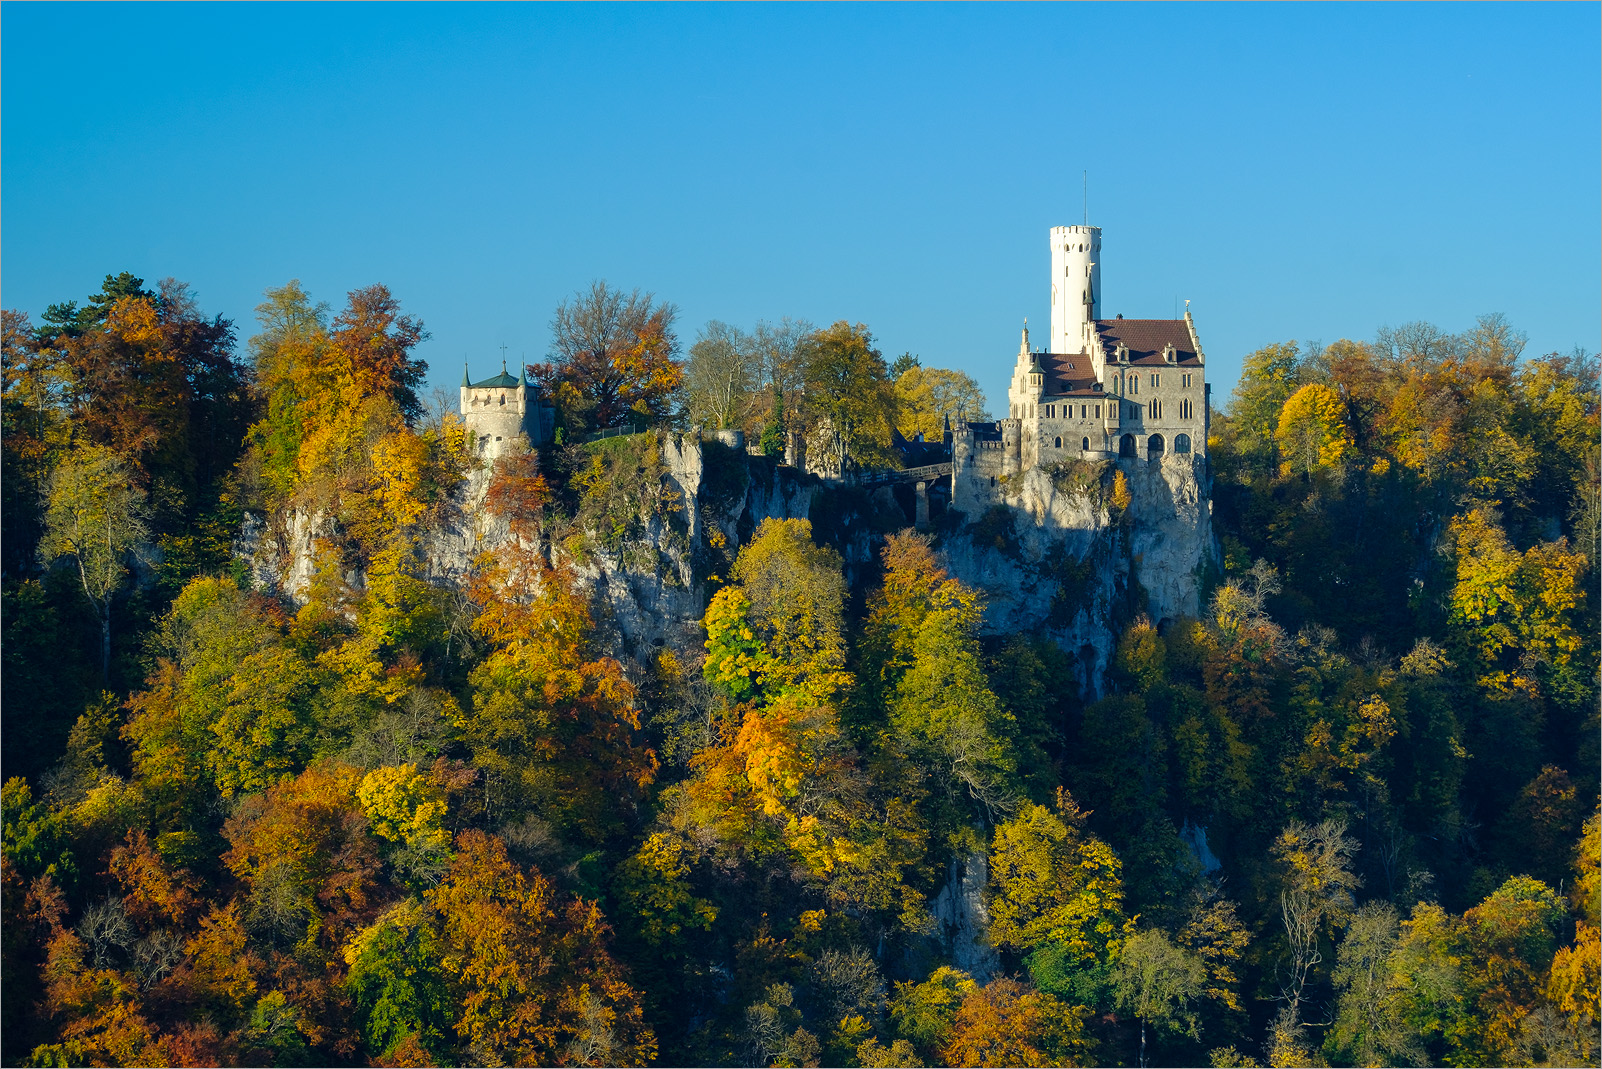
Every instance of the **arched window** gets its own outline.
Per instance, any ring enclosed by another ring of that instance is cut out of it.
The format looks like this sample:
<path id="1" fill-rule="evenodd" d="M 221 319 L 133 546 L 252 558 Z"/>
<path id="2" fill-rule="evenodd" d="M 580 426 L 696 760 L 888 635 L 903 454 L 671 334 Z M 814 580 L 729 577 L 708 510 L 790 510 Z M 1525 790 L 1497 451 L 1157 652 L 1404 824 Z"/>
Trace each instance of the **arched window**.
<path id="1" fill-rule="evenodd" d="M 1163 438 L 1160 434 L 1153 434 L 1148 439 L 1148 459 L 1152 460 L 1156 459 L 1162 455 L 1164 451 L 1165 445 Z"/>
<path id="2" fill-rule="evenodd" d="M 1176 435 L 1174 446 L 1174 451 L 1178 454 L 1187 454 L 1191 452 L 1191 441 L 1187 434 L 1181 433 Z"/>
<path id="3" fill-rule="evenodd" d="M 1054 444 L 1055 448 L 1062 448 L 1063 443 L 1063 439 L 1060 437 L 1055 437 Z"/>
<path id="4" fill-rule="evenodd" d="M 1082 451 L 1089 451 L 1090 447 L 1090 440 L 1087 436 L 1082 439 L 1082 445 L 1081 447 Z"/>
<path id="5" fill-rule="evenodd" d="M 1125 434 L 1120 438 L 1119 451 L 1120 457 L 1129 457 L 1131 458 L 1136 456 L 1136 448 L 1135 439 L 1132 434 Z"/>

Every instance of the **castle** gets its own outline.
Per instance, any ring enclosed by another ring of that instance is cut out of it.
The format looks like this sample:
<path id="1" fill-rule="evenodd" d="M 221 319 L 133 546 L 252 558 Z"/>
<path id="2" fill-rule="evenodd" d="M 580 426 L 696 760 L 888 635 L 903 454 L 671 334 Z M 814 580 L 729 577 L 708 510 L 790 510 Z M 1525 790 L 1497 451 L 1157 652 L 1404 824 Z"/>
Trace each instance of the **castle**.
<path id="1" fill-rule="evenodd" d="M 490 461 L 510 451 L 520 451 L 546 444 L 554 435 L 554 408 L 542 401 L 537 390 L 528 383 L 525 369 L 516 379 L 509 374 L 503 361 L 502 373 L 477 383 L 472 383 L 465 364 L 460 393 L 460 413 L 467 427 L 474 454 Z"/>
<path id="2" fill-rule="evenodd" d="M 960 423 L 952 434 L 953 506 L 973 516 L 999 500 L 1005 477 L 1070 459 L 1134 461 L 1158 461 L 1165 456 L 1205 455 L 1209 415 L 1209 388 L 1205 380 L 1203 351 L 1188 306 L 1182 319 L 1101 319 L 1100 227 L 1062 226 L 1050 229 L 1052 288 L 1050 348 L 1033 351 L 1026 322 L 1008 394 L 1008 418 L 991 423 Z"/>

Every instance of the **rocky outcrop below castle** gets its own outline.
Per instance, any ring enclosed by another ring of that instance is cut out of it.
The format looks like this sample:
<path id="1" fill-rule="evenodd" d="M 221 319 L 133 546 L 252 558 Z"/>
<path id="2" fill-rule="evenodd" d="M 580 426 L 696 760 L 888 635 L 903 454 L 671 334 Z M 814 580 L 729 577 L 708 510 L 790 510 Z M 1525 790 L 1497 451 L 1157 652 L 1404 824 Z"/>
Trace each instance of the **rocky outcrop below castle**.
<path id="1" fill-rule="evenodd" d="M 706 606 L 706 577 L 722 569 L 765 518 L 807 518 L 824 484 L 817 477 L 712 441 L 702 442 L 694 433 L 636 437 L 632 447 L 659 449 L 651 464 L 661 485 L 653 488 L 664 508 L 647 511 L 627 538 L 606 543 L 556 522 L 540 532 L 536 549 L 553 563 L 568 566 L 589 595 L 604 640 L 614 654 L 643 661 L 656 646 L 699 646 L 699 622 Z M 304 604 L 317 569 L 317 543 L 336 534 L 332 519 L 320 511 L 292 507 L 275 516 L 247 512 L 234 550 L 256 588 L 280 594 L 296 605 Z M 422 549 L 427 580 L 449 587 L 463 589 L 479 556 L 507 547 L 513 536 L 505 520 L 485 508 L 492 470 L 486 464 L 470 471 L 427 532 Z M 361 588 L 364 576 L 354 571 L 344 577 L 351 586 Z M 871 552 L 864 537 L 863 559 Z"/>
<path id="2" fill-rule="evenodd" d="M 950 573 L 987 592 L 986 629 L 993 633 L 1039 631 L 1050 635 L 1067 652 L 1077 655 L 1081 685 L 1087 694 L 1098 693 L 1118 635 L 1131 618 L 1143 612 L 1156 622 L 1198 615 L 1207 569 L 1219 558 L 1211 523 L 1210 484 L 1204 456 L 1171 454 L 1152 461 L 1138 460 L 1073 462 L 1028 470 L 998 481 L 997 490 L 944 541 L 943 550 Z M 1129 501 L 1120 502 L 1120 476 Z"/>
<path id="3" fill-rule="evenodd" d="M 1034 469 L 1000 480 L 986 510 L 944 523 L 939 544 L 951 573 L 987 594 L 986 630 L 998 634 L 1025 631 L 1045 633 L 1076 658 L 1084 692 L 1096 694 L 1119 632 L 1140 612 L 1159 622 L 1198 613 L 1206 568 L 1216 559 L 1205 458 L 1173 454 L 1156 461 L 1078 462 Z M 599 624 L 614 654 L 643 662 L 656 647 L 696 648 L 710 574 L 725 574 L 736 553 L 766 518 L 811 518 L 817 535 L 839 548 L 853 584 L 871 564 L 884 533 L 909 521 L 888 488 L 867 492 L 826 482 L 815 476 L 692 434 L 666 434 L 615 448 L 658 449 L 649 466 L 662 494 L 655 508 L 642 506 L 626 539 L 586 537 L 571 521 L 542 530 L 537 548 L 553 562 L 569 566 L 589 595 Z M 247 515 L 236 549 L 255 585 L 302 603 L 316 572 L 316 542 L 335 533 L 327 515 L 293 508 L 278 516 Z M 421 547 L 430 581 L 461 589 L 480 555 L 505 547 L 513 537 L 505 522 L 484 507 L 491 472 L 483 466 L 467 475 Z M 344 579 L 359 588 L 364 577 L 352 571 Z"/>

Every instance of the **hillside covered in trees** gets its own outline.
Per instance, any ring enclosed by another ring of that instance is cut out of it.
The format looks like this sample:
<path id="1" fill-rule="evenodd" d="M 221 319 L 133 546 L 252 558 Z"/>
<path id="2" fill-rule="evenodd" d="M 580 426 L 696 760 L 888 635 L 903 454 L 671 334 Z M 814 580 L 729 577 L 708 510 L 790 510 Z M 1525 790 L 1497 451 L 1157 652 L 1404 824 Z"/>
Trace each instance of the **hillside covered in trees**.
<path id="1" fill-rule="evenodd" d="M 863 325 L 711 324 L 684 350 L 671 306 L 597 285 L 557 309 L 550 360 L 529 370 L 557 409 L 558 445 L 479 469 L 451 401 L 422 396 L 424 327 L 381 285 L 352 292 L 336 312 L 292 284 L 269 292 L 247 342 L 178 284 L 118 275 L 87 300 L 3 315 L 3 1046 L 5 1064 L 68 1065 L 1596 1065 L 1599 1011 L 1598 382 L 1589 354 L 1526 356 L 1517 330 L 1493 315 L 1458 335 L 1416 323 L 1325 347 L 1285 343 L 1254 353 L 1208 444 L 1219 555 L 1202 617 L 1155 624 L 1131 605 L 1106 679 L 1086 689 L 1049 637 L 987 630 L 984 592 L 949 574 L 941 547 L 960 515 L 924 534 L 873 520 L 871 562 L 848 567 L 840 534 L 854 498 L 824 490 L 810 518 L 769 519 L 701 563 L 708 592 L 694 643 L 621 645 L 577 576 L 592 555 L 627 554 L 642 523 L 670 531 L 680 505 L 655 451 L 671 428 L 741 428 L 766 457 L 727 452 L 719 471 L 768 478 L 790 432 L 828 432 L 845 471 L 895 465 L 897 438 L 936 437 L 945 417 L 983 419 L 983 398 L 968 376 L 884 357 Z M 296 511 L 327 518 L 302 595 L 261 587 L 235 549 L 243 525 Z M 430 573 L 426 547 L 471 476 L 488 481 L 483 505 L 511 535 L 456 583 Z M 634 426 L 645 432 L 584 443 L 593 431 Z"/>

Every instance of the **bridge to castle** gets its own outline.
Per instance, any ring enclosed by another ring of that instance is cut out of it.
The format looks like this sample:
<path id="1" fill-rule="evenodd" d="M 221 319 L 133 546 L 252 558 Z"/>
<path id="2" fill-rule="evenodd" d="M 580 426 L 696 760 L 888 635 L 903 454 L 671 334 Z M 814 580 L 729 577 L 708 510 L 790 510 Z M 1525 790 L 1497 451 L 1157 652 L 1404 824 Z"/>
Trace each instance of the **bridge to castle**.
<path id="1" fill-rule="evenodd" d="M 876 486 L 901 483 L 931 483 L 941 478 L 951 475 L 953 468 L 951 461 L 911 468 L 889 471 L 877 471 L 863 474 L 860 480 L 862 486 Z"/>
<path id="2" fill-rule="evenodd" d="M 879 471 L 864 473 L 860 476 L 860 485 L 867 487 L 888 487 L 893 489 L 910 486 L 913 492 L 913 508 L 911 518 L 918 529 L 928 528 L 930 521 L 930 491 L 940 480 L 947 479 L 952 475 L 953 465 L 950 461 L 891 471 Z M 949 500 L 950 483 L 948 482 L 941 500 Z"/>

